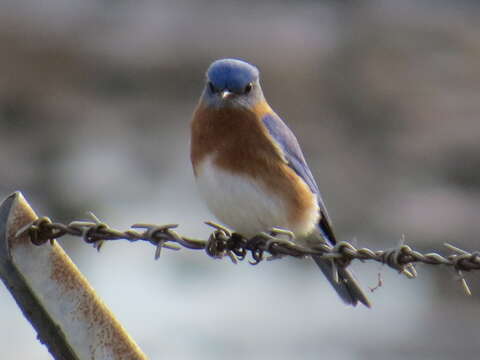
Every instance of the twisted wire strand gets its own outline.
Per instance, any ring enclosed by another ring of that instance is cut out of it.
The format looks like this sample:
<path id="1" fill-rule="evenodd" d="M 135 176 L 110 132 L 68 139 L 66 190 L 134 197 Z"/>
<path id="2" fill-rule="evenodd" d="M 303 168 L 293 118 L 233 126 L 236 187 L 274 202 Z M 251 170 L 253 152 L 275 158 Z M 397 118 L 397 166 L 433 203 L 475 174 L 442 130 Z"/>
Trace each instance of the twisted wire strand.
<path id="1" fill-rule="evenodd" d="M 20 236 L 27 233 L 33 244 L 40 245 L 66 235 L 80 237 L 87 243 L 92 244 L 99 250 L 105 241 L 121 240 L 136 241 L 147 241 L 156 247 L 155 259 L 160 258 L 162 248 L 178 250 L 182 247 L 195 250 L 203 250 L 210 256 L 214 258 L 222 258 L 227 256 L 234 262 L 245 260 L 249 254 L 252 259 L 251 264 L 257 264 L 265 259 L 271 260 L 287 256 L 301 258 L 313 255 L 319 255 L 332 260 L 337 267 L 346 267 L 354 260 L 379 262 L 386 265 L 410 278 L 416 277 L 415 263 L 421 263 L 431 265 L 442 265 L 453 268 L 460 276 L 465 292 L 469 294 L 468 286 L 463 278 L 463 273 L 480 269 L 480 251 L 469 252 L 449 244 L 444 244 L 452 254 L 446 256 L 433 252 L 423 254 L 404 244 L 385 250 L 373 250 L 366 248 L 357 248 L 348 242 L 344 241 L 339 242 L 333 247 L 326 244 L 322 244 L 309 248 L 293 243 L 291 233 L 281 230 L 273 230 L 271 234 L 263 233 L 259 234 L 249 239 L 213 222 L 205 223 L 214 228 L 208 240 L 195 239 L 182 236 L 176 232 L 177 224 L 156 225 L 152 224 L 134 224 L 128 230 L 120 231 L 112 228 L 107 224 L 99 220 L 94 214 L 90 213 L 93 221 L 75 221 L 65 224 L 52 222 L 47 216 L 39 218 L 18 231 L 16 235 Z"/>

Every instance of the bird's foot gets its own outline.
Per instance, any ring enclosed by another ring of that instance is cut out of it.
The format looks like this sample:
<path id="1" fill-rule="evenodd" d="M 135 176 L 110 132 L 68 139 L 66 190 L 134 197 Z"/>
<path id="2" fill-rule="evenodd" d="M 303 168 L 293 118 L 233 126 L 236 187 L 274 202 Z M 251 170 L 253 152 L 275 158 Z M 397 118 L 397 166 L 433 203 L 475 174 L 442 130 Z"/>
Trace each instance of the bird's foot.
<path id="1" fill-rule="evenodd" d="M 231 238 L 233 231 L 222 225 L 211 221 L 206 221 L 205 224 L 214 228 L 216 232 L 223 232 L 224 235 Z"/>
<path id="2" fill-rule="evenodd" d="M 206 246 L 206 251 L 208 255 L 214 258 L 223 258 L 224 255 L 228 255 L 234 263 L 236 261 L 232 255 L 231 255 L 228 243 L 232 236 L 232 232 L 227 228 L 219 224 L 210 221 L 205 223 L 215 229 L 215 230 L 210 236 Z"/>
<path id="3" fill-rule="evenodd" d="M 275 251 L 274 245 L 292 246 L 296 244 L 292 241 L 295 237 L 291 231 L 277 228 L 272 228 L 269 233 L 263 232 L 259 234 L 248 240 L 245 245 L 245 249 L 251 252 L 254 262 L 250 262 L 253 264 L 257 264 L 264 259 L 264 252 L 267 251 L 272 255 L 267 258 L 267 260 L 272 260 L 281 258 L 285 255 L 280 254 Z M 287 240 L 281 237 L 287 237 Z"/>
<path id="4" fill-rule="evenodd" d="M 233 263 L 237 263 L 238 260 L 242 261 L 246 256 L 248 251 L 246 247 L 247 239 L 240 234 L 234 232 L 222 225 L 212 222 L 206 222 L 206 224 L 214 228 L 215 230 L 210 236 L 206 248 L 207 254 L 215 258 L 223 258 L 223 256 L 227 255 Z"/>
<path id="5" fill-rule="evenodd" d="M 266 245 L 271 238 L 273 238 L 272 236 L 266 233 L 260 233 L 249 239 L 245 242 L 244 248 L 246 251 L 250 251 L 254 262 L 248 261 L 253 265 L 260 263 L 264 258 L 264 252 L 266 249 Z"/>
<path id="6" fill-rule="evenodd" d="M 291 231 L 286 229 L 278 228 L 272 228 L 270 231 L 270 235 L 278 242 L 287 242 L 291 244 L 293 244 L 295 239 L 295 234 Z M 279 238 L 279 234 L 286 237 L 286 239 L 283 239 Z"/>

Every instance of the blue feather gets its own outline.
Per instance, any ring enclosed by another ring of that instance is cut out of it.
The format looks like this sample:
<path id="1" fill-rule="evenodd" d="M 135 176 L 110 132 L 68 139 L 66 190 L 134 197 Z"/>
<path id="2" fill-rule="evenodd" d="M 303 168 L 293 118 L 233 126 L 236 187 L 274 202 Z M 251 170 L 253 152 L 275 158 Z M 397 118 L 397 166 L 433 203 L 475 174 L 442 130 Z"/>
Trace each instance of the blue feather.
<path id="1" fill-rule="evenodd" d="M 282 120 L 279 116 L 274 113 L 270 113 L 265 115 L 262 120 L 272 138 L 275 140 L 282 150 L 288 164 L 295 172 L 309 187 L 311 191 L 317 195 L 318 202 L 322 216 L 318 227 L 323 237 L 332 244 L 337 243 L 331 227 L 331 222 L 329 216 L 315 180 L 307 164 L 297 140 L 294 134 Z"/>
<path id="2" fill-rule="evenodd" d="M 207 76 L 210 82 L 219 90 L 226 89 L 239 93 L 243 92 L 246 85 L 257 80 L 259 75 L 258 69 L 252 65 L 241 60 L 235 59 L 222 59 L 214 62 L 207 71 Z"/>

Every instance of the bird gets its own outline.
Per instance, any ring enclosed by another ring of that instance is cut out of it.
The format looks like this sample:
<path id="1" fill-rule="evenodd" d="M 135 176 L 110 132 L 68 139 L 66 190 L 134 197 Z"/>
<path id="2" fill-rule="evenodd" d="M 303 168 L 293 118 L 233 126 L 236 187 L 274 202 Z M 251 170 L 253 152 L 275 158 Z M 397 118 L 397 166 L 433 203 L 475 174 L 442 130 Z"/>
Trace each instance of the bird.
<path id="1" fill-rule="evenodd" d="M 308 166 L 296 137 L 283 120 L 272 109 L 266 100 L 261 87 L 258 68 L 241 59 L 227 58 L 214 61 L 207 69 L 205 85 L 191 121 L 190 156 L 197 187 L 208 208 L 222 223 L 241 235 L 249 237 L 273 229 L 285 229 L 294 234 L 294 241 L 304 245 L 326 243 L 333 246 L 337 243 L 330 218 L 316 182 Z M 348 305 L 356 306 L 358 302 L 370 308 L 371 304 L 353 275 L 347 268 L 334 266 L 329 260 L 313 254 L 314 260 L 343 301 Z"/>

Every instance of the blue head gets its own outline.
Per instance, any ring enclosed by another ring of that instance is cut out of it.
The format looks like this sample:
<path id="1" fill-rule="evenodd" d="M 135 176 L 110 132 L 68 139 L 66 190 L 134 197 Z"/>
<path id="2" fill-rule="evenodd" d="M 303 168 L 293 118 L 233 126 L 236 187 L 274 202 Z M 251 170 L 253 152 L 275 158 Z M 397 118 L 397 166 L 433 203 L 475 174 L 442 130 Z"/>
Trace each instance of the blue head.
<path id="1" fill-rule="evenodd" d="M 210 106 L 220 107 L 225 106 L 236 106 L 251 107 L 264 99 L 262 91 L 259 82 L 259 70 L 254 66 L 241 60 L 233 59 L 220 59 L 212 63 L 208 69 L 206 75 L 206 84 L 202 98 L 203 102 Z"/>

